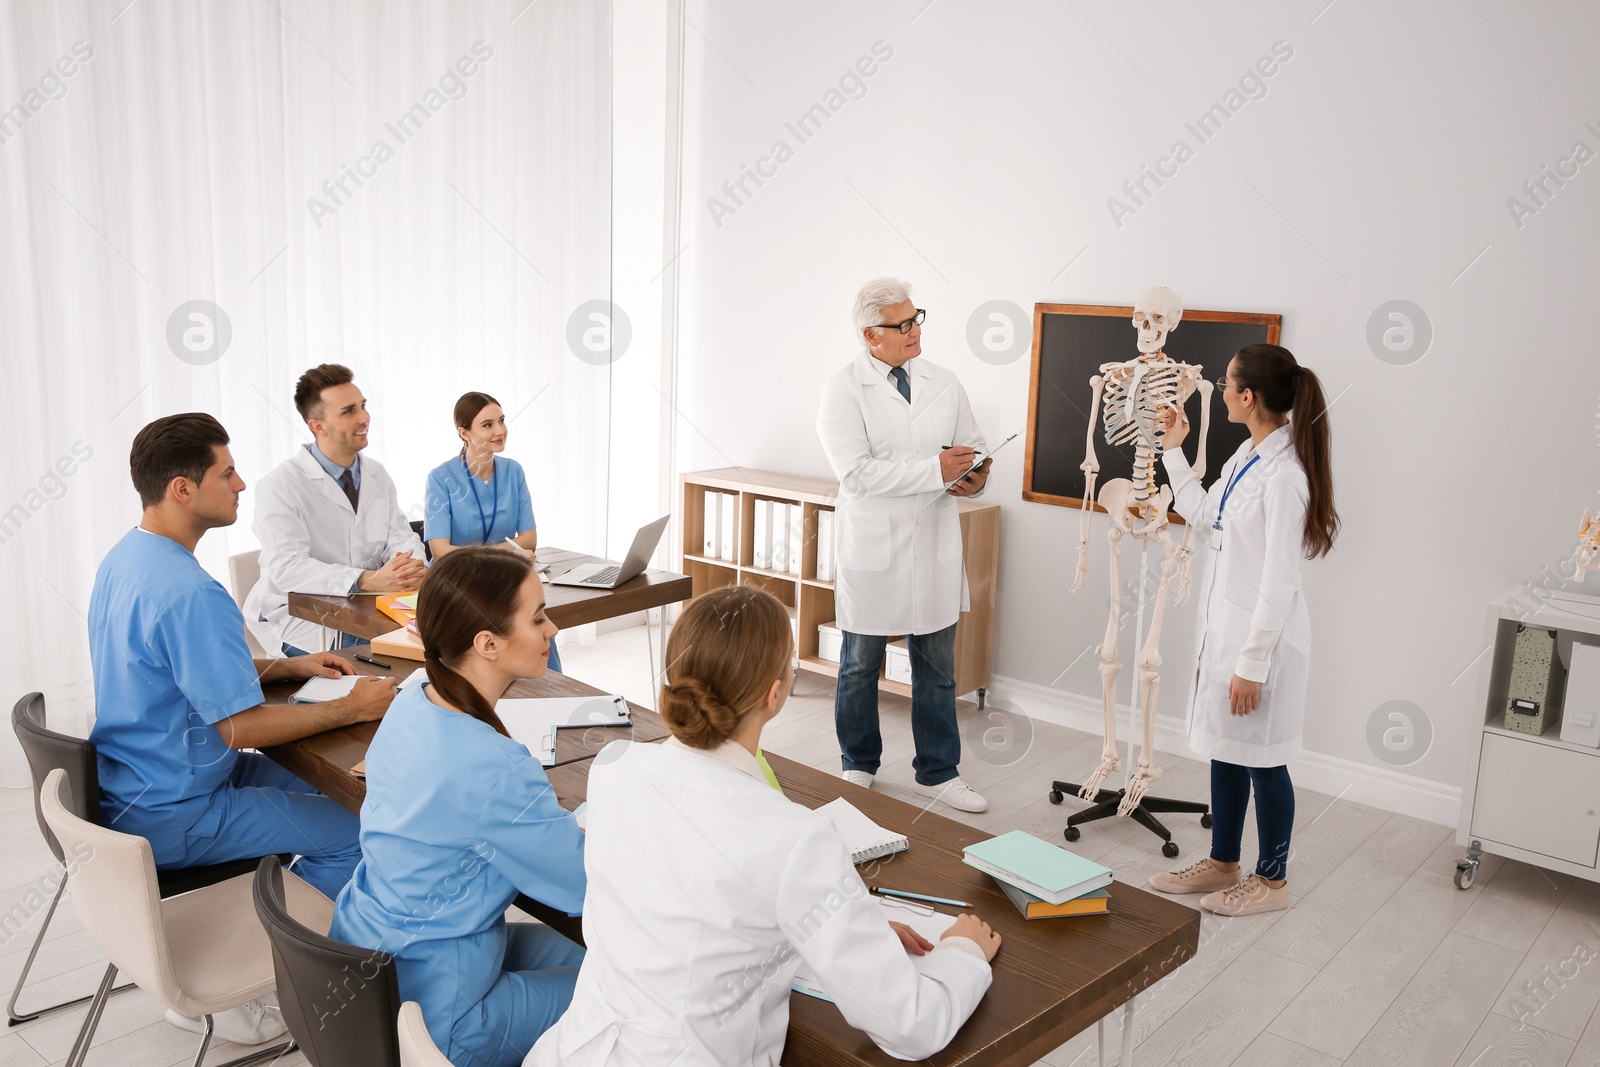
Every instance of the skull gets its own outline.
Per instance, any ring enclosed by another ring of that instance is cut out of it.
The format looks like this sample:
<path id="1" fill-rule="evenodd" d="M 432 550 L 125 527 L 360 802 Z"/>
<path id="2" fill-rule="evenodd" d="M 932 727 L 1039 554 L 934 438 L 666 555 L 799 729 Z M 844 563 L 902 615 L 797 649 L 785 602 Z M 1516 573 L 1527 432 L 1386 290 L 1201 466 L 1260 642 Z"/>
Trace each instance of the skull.
<path id="1" fill-rule="evenodd" d="M 1150 354 L 1161 351 L 1168 333 L 1177 327 L 1181 320 L 1183 309 L 1181 297 L 1168 288 L 1158 286 L 1145 290 L 1136 300 L 1132 322 L 1138 333 L 1138 347 L 1141 353 Z"/>

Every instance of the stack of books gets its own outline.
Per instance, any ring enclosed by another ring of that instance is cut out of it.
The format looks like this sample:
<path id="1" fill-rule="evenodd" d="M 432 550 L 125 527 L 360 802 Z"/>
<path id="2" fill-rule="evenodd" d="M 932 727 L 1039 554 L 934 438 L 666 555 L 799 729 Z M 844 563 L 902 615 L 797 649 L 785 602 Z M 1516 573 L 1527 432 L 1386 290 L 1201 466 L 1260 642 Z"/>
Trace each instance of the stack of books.
<path id="1" fill-rule="evenodd" d="M 992 876 L 1026 920 L 1106 914 L 1109 910 L 1112 870 L 1018 830 L 964 848 L 964 862 Z"/>

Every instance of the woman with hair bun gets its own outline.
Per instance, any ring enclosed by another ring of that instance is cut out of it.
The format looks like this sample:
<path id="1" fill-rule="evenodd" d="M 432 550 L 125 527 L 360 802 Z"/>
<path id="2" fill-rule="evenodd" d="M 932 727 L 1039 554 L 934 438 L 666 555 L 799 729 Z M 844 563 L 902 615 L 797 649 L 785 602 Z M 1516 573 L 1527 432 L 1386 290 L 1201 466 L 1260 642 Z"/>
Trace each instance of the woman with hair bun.
<path id="1" fill-rule="evenodd" d="M 1189 746 L 1211 762 L 1213 839 L 1210 856 L 1180 870 L 1153 875 L 1151 885 L 1165 893 L 1206 893 L 1199 904 L 1213 913 L 1232 916 L 1281 910 L 1291 905 L 1286 876 L 1295 799 L 1286 763 L 1299 755 L 1310 652 L 1310 623 L 1302 588 L 1302 561 L 1328 554 L 1341 525 L 1333 499 L 1327 401 L 1318 376 L 1279 345 L 1255 344 L 1239 349 L 1218 385 L 1231 422 L 1247 425 L 1252 435 L 1225 465 L 1209 493 L 1200 486 L 1180 447 L 1189 427 L 1175 408 L 1167 413 L 1162 455 L 1174 493 L 1174 508 L 1196 528 L 1210 558 L 1198 620 L 1200 650 L 1189 714 Z M 1239 865 L 1243 827 L 1253 788 L 1260 854 L 1254 871 L 1242 879 Z"/>
<path id="2" fill-rule="evenodd" d="M 784 1049 L 791 983 L 802 962 L 820 979 L 845 1017 L 893 1057 L 922 1060 L 945 1047 L 985 993 L 1000 939 L 975 915 L 956 918 L 936 947 L 899 924 L 889 924 L 854 868 L 844 842 L 827 817 L 790 801 L 765 781 L 756 757 L 762 728 L 782 710 L 792 679 L 792 639 L 788 614 L 776 597 L 755 588 L 729 586 L 692 600 L 670 635 L 659 707 L 673 737 L 658 745 L 613 741 L 596 759 L 588 777 L 586 954 L 571 1006 L 524 1062 L 539 1067 L 704 1064 L 776 1065 Z"/>
<path id="3" fill-rule="evenodd" d="M 569 914 L 581 912 L 585 895 L 584 838 L 573 816 L 559 807 L 540 762 L 509 736 L 493 707 L 514 680 L 542 676 L 556 627 L 545 617 L 543 586 L 527 555 L 471 547 L 449 554 L 430 567 L 418 593 L 418 621 L 429 680 L 397 695 L 368 750 L 360 833 L 362 860 L 336 904 L 331 937 L 394 957 L 401 998 L 419 1002 L 431 1037 L 457 1067 L 514 1067 L 569 1003 L 584 949 L 542 923 L 507 923 L 503 914 L 519 892 Z"/>

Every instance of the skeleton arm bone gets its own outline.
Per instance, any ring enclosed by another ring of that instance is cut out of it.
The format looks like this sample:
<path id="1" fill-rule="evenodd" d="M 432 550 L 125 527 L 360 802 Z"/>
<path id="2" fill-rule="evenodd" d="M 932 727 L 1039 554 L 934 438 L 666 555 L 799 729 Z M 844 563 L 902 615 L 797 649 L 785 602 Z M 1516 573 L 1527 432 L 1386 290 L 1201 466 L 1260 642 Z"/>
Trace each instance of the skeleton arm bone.
<path id="1" fill-rule="evenodd" d="M 1201 397 L 1201 424 L 1197 447 L 1197 458 L 1193 470 L 1197 482 L 1203 481 L 1207 467 L 1207 445 L 1211 412 L 1210 402 L 1215 386 L 1208 380 L 1201 376 L 1197 387 Z"/>
<path id="2" fill-rule="evenodd" d="M 1088 550 L 1094 501 L 1096 479 L 1099 469 L 1094 443 L 1105 380 L 1102 375 L 1096 375 L 1091 378 L 1093 401 L 1086 432 L 1086 457 L 1080 468 L 1085 474 L 1085 490 L 1081 503 L 1080 536 L 1079 552 L 1074 583 L 1069 591 L 1076 592 L 1082 589 L 1086 582 L 1088 569 Z"/>

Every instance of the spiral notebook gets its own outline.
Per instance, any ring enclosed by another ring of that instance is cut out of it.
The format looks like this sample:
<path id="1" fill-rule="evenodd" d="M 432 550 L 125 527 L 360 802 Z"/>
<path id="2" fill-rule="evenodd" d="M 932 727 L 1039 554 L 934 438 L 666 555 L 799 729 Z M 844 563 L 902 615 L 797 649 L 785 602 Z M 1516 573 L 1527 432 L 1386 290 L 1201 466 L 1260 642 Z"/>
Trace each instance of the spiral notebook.
<path id="1" fill-rule="evenodd" d="M 843 798 L 838 798 L 816 809 L 828 817 L 850 850 L 853 864 L 858 864 L 906 850 L 909 846 L 908 838 L 881 827 Z"/>

